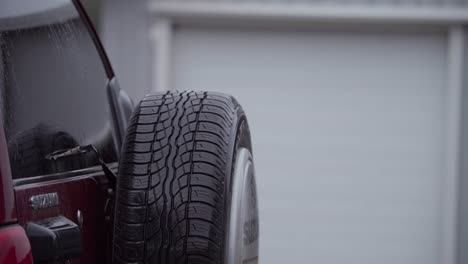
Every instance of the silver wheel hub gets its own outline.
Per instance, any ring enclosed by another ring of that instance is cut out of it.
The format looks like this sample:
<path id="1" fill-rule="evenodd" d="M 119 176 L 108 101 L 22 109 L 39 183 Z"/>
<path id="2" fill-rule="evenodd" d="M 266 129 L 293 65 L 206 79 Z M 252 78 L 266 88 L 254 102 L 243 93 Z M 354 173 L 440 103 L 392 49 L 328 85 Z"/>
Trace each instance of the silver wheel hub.
<path id="1" fill-rule="evenodd" d="M 259 224 L 257 198 L 254 167 L 252 156 L 249 150 L 245 148 L 242 148 L 237 151 L 234 173 L 232 176 L 232 200 L 230 214 L 228 220 L 228 227 L 226 251 L 226 264 L 257 264 L 259 251 Z"/>

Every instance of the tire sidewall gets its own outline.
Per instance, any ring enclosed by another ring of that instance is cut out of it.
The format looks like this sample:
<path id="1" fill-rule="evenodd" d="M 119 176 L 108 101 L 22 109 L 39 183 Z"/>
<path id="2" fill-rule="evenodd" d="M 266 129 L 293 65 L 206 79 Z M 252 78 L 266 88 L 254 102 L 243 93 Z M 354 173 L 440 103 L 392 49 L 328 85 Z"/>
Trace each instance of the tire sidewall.
<path id="1" fill-rule="evenodd" d="M 239 192 L 243 190 L 234 190 L 233 184 L 234 178 L 234 171 L 237 160 L 236 161 L 237 152 L 242 148 L 248 149 L 253 156 L 252 150 L 251 137 L 248 123 L 246 115 L 242 108 L 234 98 L 231 98 L 235 104 L 237 113 L 235 122 L 231 129 L 231 135 L 236 135 L 231 137 L 229 144 L 229 156 L 231 158 L 226 169 L 225 202 L 224 219 L 224 233 L 225 231 L 223 250 L 224 248 L 222 263 L 226 263 L 226 259 L 228 251 L 227 247 L 229 238 L 229 232 L 231 225 L 230 216 L 232 212 L 232 201 L 234 192 Z"/>

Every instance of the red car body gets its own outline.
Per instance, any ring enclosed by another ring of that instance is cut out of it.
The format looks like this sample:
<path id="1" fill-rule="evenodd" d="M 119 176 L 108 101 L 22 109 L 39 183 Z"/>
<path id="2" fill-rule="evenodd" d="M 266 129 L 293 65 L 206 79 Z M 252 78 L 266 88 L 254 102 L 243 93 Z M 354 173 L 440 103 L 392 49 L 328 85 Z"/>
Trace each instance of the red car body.
<path id="1" fill-rule="evenodd" d="M 24 228 L 29 223 L 55 217 L 62 216 L 80 225 L 83 246 L 82 255 L 65 261 L 75 264 L 110 263 L 110 245 L 112 230 L 112 215 L 109 206 L 109 181 L 101 167 L 97 166 L 75 170 L 59 175 L 51 175 L 13 180 L 7 141 L 4 131 L 4 125 L 0 123 L 0 264 L 28 264 L 33 263 L 33 256 L 30 242 Z M 95 44 L 95 49 L 101 60 L 109 85 L 115 85 L 114 74 L 105 53 L 93 28 L 82 7 L 78 1 L 72 1 L 79 15 L 81 21 L 86 27 L 89 35 Z M 35 196 L 56 192 L 61 202 L 56 206 L 35 211 L 31 206 L 31 198 Z M 122 133 L 122 125 L 117 121 L 112 124 L 116 133 Z M 117 166 L 114 162 L 108 166 L 115 171 Z M 117 94 L 122 93 L 121 89 L 116 89 Z M 112 108 L 114 115 L 117 109 Z"/>
<path id="2" fill-rule="evenodd" d="M 17 216 L 15 204 L 15 199 L 13 189 L 13 183 L 11 175 L 10 167 L 7 148 L 5 138 L 3 131 L 3 125 L 1 125 L 0 130 L 0 225 L 3 225 L 17 222 Z"/>
<path id="3" fill-rule="evenodd" d="M 33 260 L 31 248 L 29 241 L 23 228 L 18 223 L 17 210 L 14 192 L 7 147 L 2 123 L 0 130 L 0 263 L 9 264 L 32 264 Z"/>

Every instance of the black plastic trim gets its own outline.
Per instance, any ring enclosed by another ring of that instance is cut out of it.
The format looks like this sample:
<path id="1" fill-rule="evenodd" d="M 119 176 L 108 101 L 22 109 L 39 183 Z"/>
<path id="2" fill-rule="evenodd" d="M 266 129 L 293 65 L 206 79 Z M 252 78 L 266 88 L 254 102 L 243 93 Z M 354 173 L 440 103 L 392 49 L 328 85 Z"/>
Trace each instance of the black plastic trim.
<path id="1" fill-rule="evenodd" d="M 63 216 L 59 216 L 53 218 L 45 219 L 38 222 L 29 222 L 26 226 L 26 232 L 31 244 L 34 261 L 36 263 L 44 263 L 67 262 L 72 259 L 81 256 L 83 252 L 83 241 L 81 231 L 78 225 Z"/>
<path id="2" fill-rule="evenodd" d="M 111 112 L 113 122 L 114 132 L 114 137 L 116 140 L 116 149 L 120 152 L 131 115 L 134 109 L 133 102 L 126 92 L 120 88 L 115 78 L 114 78 L 109 81 L 107 88 L 107 92 L 108 100 L 110 104 Z M 120 155 L 120 153 L 117 154 Z"/>

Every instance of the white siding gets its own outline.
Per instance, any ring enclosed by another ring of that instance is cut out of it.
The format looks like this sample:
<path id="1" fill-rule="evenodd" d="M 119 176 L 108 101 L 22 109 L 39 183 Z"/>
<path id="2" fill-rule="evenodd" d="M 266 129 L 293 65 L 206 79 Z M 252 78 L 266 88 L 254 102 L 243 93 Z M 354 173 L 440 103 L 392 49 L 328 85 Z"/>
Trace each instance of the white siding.
<path id="1" fill-rule="evenodd" d="M 381 264 L 444 264 L 442 257 L 444 190 L 446 158 L 447 108 L 446 42 L 443 33 L 398 33 L 382 30 L 338 30 L 305 32 L 262 30 L 202 29 L 182 27 L 175 32 L 173 84 L 177 90 L 209 90 L 222 91 L 235 95 L 243 105 L 247 112 L 252 131 L 260 200 L 261 249 L 260 256 L 262 263 Z"/>

